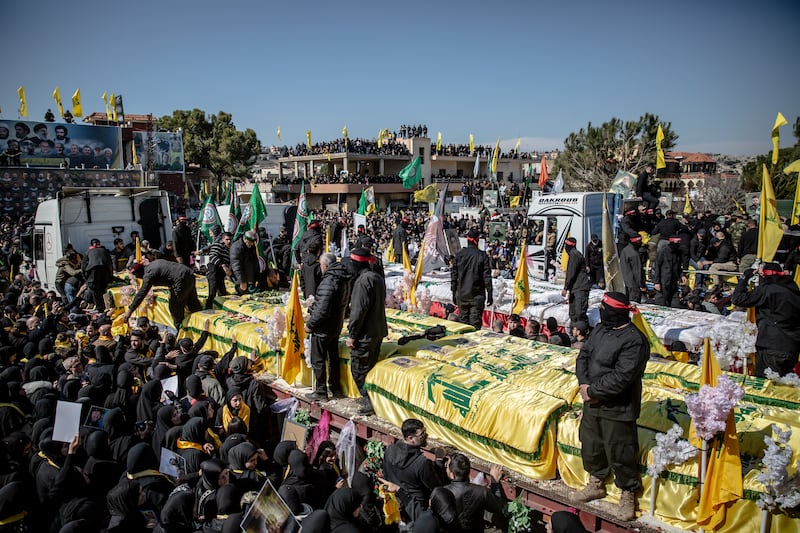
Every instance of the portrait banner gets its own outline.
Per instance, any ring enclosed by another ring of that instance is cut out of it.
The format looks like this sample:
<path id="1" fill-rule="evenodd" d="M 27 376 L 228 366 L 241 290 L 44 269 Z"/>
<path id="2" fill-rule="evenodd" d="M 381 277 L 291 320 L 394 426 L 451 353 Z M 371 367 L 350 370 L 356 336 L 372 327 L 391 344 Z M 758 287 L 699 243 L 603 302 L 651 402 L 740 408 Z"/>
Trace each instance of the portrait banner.
<path id="1" fill-rule="evenodd" d="M 164 170 L 184 172 L 184 153 L 181 133 L 169 132 L 134 131 L 133 142 L 138 161 L 146 168 L 150 170 Z"/>
<path id="2" fill-rule="evenodd" d="M 0 122 L 0 153 L 4 153 L 9 157 L 19 157 L 19 164 L 13 166 L 60 167 L 66 168 L 115 170 L 123 168 L 123 160 L 121 152 L 121 131 L 118 127 L 100 126 L 84 124 L 5 120 Z"/>

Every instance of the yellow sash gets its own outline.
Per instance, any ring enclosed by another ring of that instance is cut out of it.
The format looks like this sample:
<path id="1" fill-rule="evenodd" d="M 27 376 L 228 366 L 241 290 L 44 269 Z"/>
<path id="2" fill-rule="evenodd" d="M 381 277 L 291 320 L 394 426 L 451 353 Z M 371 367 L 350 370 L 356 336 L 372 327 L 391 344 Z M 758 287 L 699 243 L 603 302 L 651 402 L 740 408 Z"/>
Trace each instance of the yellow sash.
<path id="1" fill-rule="evenodd" d="M 193 442 L 184 441 L 178 438 L 177 443 L 177 447 L 180 449 L 195 449 L 204 453 L 206 453 L 202 445 L 197 443 Z"/>
<path id="2" fill-rule="evenodd" d="M 242 402 L 238 415 L 233 415 L 227 403 L 225 405 L 223 408 L 222 417 L 223 426 L 226 431 L 228 430 L 229 423 L 234 416 L 238 416 L 245 424 L 249 432 L 250 408 L 243 402 Z"/>

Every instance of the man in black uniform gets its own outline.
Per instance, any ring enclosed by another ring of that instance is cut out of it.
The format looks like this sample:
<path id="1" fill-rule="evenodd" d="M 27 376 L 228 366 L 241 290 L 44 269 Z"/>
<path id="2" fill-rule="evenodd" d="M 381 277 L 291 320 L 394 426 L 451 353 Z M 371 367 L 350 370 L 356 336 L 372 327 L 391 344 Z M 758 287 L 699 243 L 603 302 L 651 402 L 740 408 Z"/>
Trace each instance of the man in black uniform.
<path id="1" fill-rule="evenodd" d="M 629 300 L 637 303 L 641 302 L 641 297 L 646 288 L 643 277 L 643 272 L 642 261 L 640 251 L 642 240 L 641 236 L 638 236 L 629 238 L 629 244 L 623 248 L 619 258 L 620 262 L 620 268 L 626 292 Z"/>
<path id="2" fill-rule="evenodd" d="M 404 217 L 403 217 L 400 223 L 393 229 L 392 239 L 394 254 L 394 261 L 397 263 L 402 263 L 403 259 L 403 251 L 408 255 L 408 228 L 410 224 L 410 220 Z"/>
<path id="3" fill-rule="evenodd" d="M 565 241 L 564 247 L 567 252 L 569 257 L 565 277 L 565 283 L 562 292 L 562 297 L 568 297 L 569 305 L 569 317 L 572 324 L 582 321 L 588 323 L 587 313 L 589 292 L 591 287 L 591 282 L 586 271 L 585 261 L 584 257 L 576 248 L 577 240 L 569 236 Z"/>
<path id="4" fill-rule="evenodd" d="M 191 230 L 188 225 L 186 217 L 179 217 L 177 223 L 173 231 L 173 240 L 176 257 L 179 263 L 190 266 L 190 257 L 195 248 L 195 243 L 193 242 Z"/>
<path id="5" fill-rule="evenodd" d="M 680 245 L 681 241 L 680 237 L 669 237 L 669 245 L 658 250 L 654 269 L 655 290 L 660 294 L 656 297 L 656 304 L 664 306 L 673 306 L 673 301 L 677 293 L 682 271 L 682 263 L 680 249 Z"/>
<path id="6" fill-rule="evenodd" d="M 769 368 L 782 376 L 792 373 L 800 353 L 800 291 L 791 276 L 781 268 L 780 264 L 773 262 L 765 264 L 760 274 L 760 284 L 750 291 L 748 283 L 755 273 L 753 269 L 746 270 L 734 291 L 732 298 L 732 304 L 743 307 L 755 307 L 756 319 L 758 330 L 756 342 L 756 361 L 755 376 L 765 377 L 765 370 Z"/>
<path id="7" fill-rule="evenodd" d="M 649 209 L 655 209 L 659 204 L 659 196 L 654 194 L 652 179 L 652 174 L 654 173 L 654 169 L 652 165 L 647 165 L 644 171 L 638 175 L 636 185 L 636 192 L 637 196 L 641 197 L 643 201 L 647 203 Z"/>
<path id="8" fill-rule="evenodd" d="M 451 287 L 453 302 L 458 306 L 460 321 L 471 325 L 477 330 L 481 329 L 483 312 L 485 305 L 493 306 L 493 287 L 489 259 L 486 253 L 478 249 L 479 232 L 477 228 L 471 228 L 467 234 L 467 247 L 460 250 L 456 253 L 455 262 L 451 269 Z"/>
<path id="9" fill-rule="evenodd" d="M 82 270 L 88 287 L 92 294 L 93 301 L 97 310 L 101 312 L 105 310 L 105 305 L 104 296 L 113 276 L 113 265 L 110 254 L 107 249 L 103 247 L 98 239 L 91 239 L 91 245 L 83 259 L 82 266 Z"/>
<path id="10" fill-rule="evenodd" d="M 613 469 L 616 485 L 622 490 L 617 517 L 627 522 L 635 518 L 635 493 L 642 488 L 638 470 L 638 441 L 636 421 L 641 409 L 642 378 L 650 353 L 650 347 L 646 338 L 631 321 L 629 313 L 631 309 L 628 298 L 623 293 L 607 292 L 603 297 L 600 307 L 601 322 L 592 332 L 583 344 L 576 361 L 576 374 L 583 403 L 583 413 L 579 430 L 583 467 L 591 476 L 585 488 L 572 494 L 575 500 L 583 502 L 604 498 L 606 494 L 605 480 Z"/>
<path id="11" fill-rule="evenodd" d="M 321 233 L 322 223 L 320 219 L 314 219 L 308 225 L 307 230 L 301 237 L 295 250 L 295 261 L 298 266 L 302 264 L 305 256 L 308 252 L 311 243 L 315 243 L 317 250 L 324 250 L 324 240 Z"/>
<path id="12" fill-rule="evenodd" d="M 141 303 L 152 287 L 168 287 L 170 295 L 168 306 L 176 329 L 180 330 L 185 314 L 184 308 L 188 306 L 191 313 L 204 309 L 197 296 L 195 277 L 191 268 L 182 264 L 161 259 L 152 261 L 143 260 L 143 263 L 137 263 L 130 269 L 131 273 L 138 277 L 142 277 L 142 284 L 124 315 L 125 323 L 129 320 L 130 316 Z"/>
<path id="13" fill-rule="evenodd" d="M 358 225 L 354 248 L 358 248 L 363 247 L 372 250 L 374 247 L 374 241 L 371 236 L 367 234 L 364 225 Z"/>
<path id="14" fill-rule="evenodd" d="M 232 234 L 229 232 L 223 232 L 214 237 L 214 241 L 211 245 L 209 255 L 209 262 L 207 271 L 208 291 L 208 296 L 205 307 L 207 309 L 212 309 L 214 300 L 217 294 L 223 296 L 227 296 L 227 289 L 225 285 L 225 280 L 226 276 L 232 276 L 232 271 L 230 265 L 230 251 L 232 239 Z"/>
<path id="15" fill-rule="evenodd" d="M 256 247 L 257 243 L 257 235 L 253 230 L 247 230 L 242 237 L 233 243 L 230 249 L 230 265 L 237 289 L 237 295 L 245 294 L 248 290 L 250 285 L 255 284 L 258 278 L 259 272 L 259 265 Z"/>
<path id="16" fill-rule="evenodd" d="M 597 234 L 592 234 L 589 242 L 586 247 L 586 252 L 585 257 L 591 283 L 602 289 L 605 287 L 603 253 L 603 245 Z"/>
<path id="17" fill-rule="evenodd" d="M 316 290 L 314 303 L 311 308 L 309 318 L 305 324 L 306 332 L 311 333 L 311 363 L 316 383 L 315 390 L 306 397 L 311 401 L 328 400 L 328 390 L 335 397 L 340 395 L 339 348 L 339 339 L 342 329 L 345 311 L 350 295 L 350 274 L 344 264 L 337 262 L 334 254 L 326 253 L 321 256 L 319 263 L 323 276 Z M 330 370 L 326 373 L 326 362 Z"/>
<path id="18" fill-rule="evenodd" d="M 366 415 L 374 412 L 365 388 L 366 375 L 377 363 L 382 340 L 388 333 L 385 312 L 386 287 L 383 277 L 378 273 L 372 270 L 371 265 L 376 262 L 375 257 L 366 248 L 357 248 L 350 253 L 351 265 L 355 279 L 352 290 L 350 318 L 348 326 L 348 337 L 345 344 L 351 349 L 350 356 L 352 377 L 362 396 L 358 410 L 358 414 Z"/>

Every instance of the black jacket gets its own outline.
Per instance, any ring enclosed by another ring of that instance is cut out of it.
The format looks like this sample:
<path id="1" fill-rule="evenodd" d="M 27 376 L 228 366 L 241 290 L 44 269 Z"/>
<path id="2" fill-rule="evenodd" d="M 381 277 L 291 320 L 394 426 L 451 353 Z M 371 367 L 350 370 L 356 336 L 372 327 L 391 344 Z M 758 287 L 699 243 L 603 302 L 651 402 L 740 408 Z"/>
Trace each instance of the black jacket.
<path id="1" fill-rule="evenodd" d="M 568 291 L 589 291 L 591 287 L 591 281 L 586 271 L 586 267 L 584 257 L 576 248 L 572 248 L 569 252 L 569 257 L 567 265 L 567 270 L 565 276 L 565 282 L 564 289 Z"/>
<path id="2" fill-rule="evenodd" d="M 667 239 L 673 236 L 677 236 L 679 232 L 691 232 L 691 230 L 675 218 L 673 217 L 666 217 L 657 223 L 651 233 L 660 235 L 660 239 Z"/>
<path id="3" fill-rule="evenodd" d="M 385 281 L 381 275 L 368 269 L 363 269 L 358 275 L 354 282 L 352 290 L 350 319 L 348 326 L 348 333 L 349 337 L 362 342 L 368 342 L 388 336 L 388 331 L 385 314 L 385 304 L 386 292 Z"/>
<path id="4" fill-rule="evenodd" d="M 338 338 L 342 330 L 345 310 L 350 297 L 350 274 L 342 263 L 334 263 L 329 265 L 317 288 L 315 299 L 310 311 L 310 316 L 306 323 L 309 330 L 313 333 L 324 337 L 333 336 Z"/>
<path id="5" fill-rule="evenodd" d="M 303 233 L 294 251 L 295 253 L 295 258 L 298 264 L 302 262 L 312 243 L 316 243 L 318 251 L 322 251 L 324 247 L 324 241 L 321 232 L 317 229 L 309 229 Z"/>
<path id="6" fill-rule="evenodd" d="M 682 263 L 680 250 L 673 250 L 669 244 L 657 252 L 656 262 L 654 269 L 654 281 L 664 286 L 678 286 L 682 272 Z"/>
<path id="7" fill-rule="evenodd" d="M 230 249 L 230 267 L 233 273 L 236 283 L 256 283 L 259 272 L 259 263 L 255 245 L 251 247 L 246 246 L 242 237 L 233 243 Z"/>
<path id="8" fill-rule="evenodd" d="M 751 291 L 748 288 L 748 280 L 743 277 L 735 289 L 731 300 L 734 305 L 745 307 L 755 307 L 758 332 L 756 343 L 757 347 L 796 353 L 800 350 L 800 296 L 800 290 L 790 276 L 769 276 L 762 279 L 760 285 Z"/>
<path id="9" fill-rule="evenodd" d="M 160 259 L 151 262 L 144 267 L 144 271 L 142 285 L 134 297 L 129 307 L 130 311 L 135 310 L 141 303 L 152 287 L 156 286 L 161 287 L 169 287 L 171 291 L 180 292 L 185 284 L 191 283 L 195 283 L 194 275 L 192 269 L 185 265 L 179 263 Z"/>
<path id="10" fill-rule="evenodd" d="M 507 520 L 503 513 L 505 507 L 503 493 L 500 484 L 496 482 L 492 483 L 491 490 L 485 486 L 477 485 L 467 481 L 454 481 L 443 487 L 453 493 L 456 502 L 457 514 L 461 532 L 468 533 L 480 533 L 484 531 L 483 522 L 484 512 L 492 513 L 492 524 L 501 531 L 505 531 L 508 525 Z"/>
<path id="11" fill-rule="evenodd" d="M 576 375 L 580 385 L 589 384 L 588 395 L 598 403 L 584 403 L 584 410 L 592 411 L 597 417 L 620 421 L 636 422 L 640 412 L 642 385 L 641 379 L 650 355 L 650 347 L 648 341 L 632 322 L 615 329 L 609 328 L 601 323 L 589 336 L 583 344 L 576 361 Z"/>
<path id="12" fill-rule="evenodd" d="M 489 259 L 486 253 L 480 250 L 474 244 L 470 244 L 465 248 L 463 248 L 456 253 L 454 266 L 451 270 L 451 287 L 454 303 L 471 299 L 478 296 L 482 296 L 485 292 L 488 300 L 493 298 L 493 287 Z"/>
<path id="13" fill-rule="evenodd" d="M 320 264 L 317 256 L 312 254 L 306 254 L 301 265 L 300 272 L 300 283 L 304 298 L 307 298 L 312 295 L 316 295 L 318 288 L 323 276 Z"/>
<path id="14" fill-rule="evenodd" d="M 403 441 L 398 441 L 386 448 L 384 458 L 384 473 L 387 480 L 400 485 L 408 497 L 404 507 L 409 517 L 412 521 L 417 518 L 416 514 L 428 507 L 428 501 L 433 489 L 443 485 L 442 479 L 437 472 L 433 463 L 422 454 L 420 448 L 410 446 Z"/>
<path id="15" fill-rule="evenodd" d="M 738 245 L 738 258 L 741 258 L 745 255 L 757 253 L 758 237 L 758 228 L 752 228 L 744 231 L 741 236 Z"/>
<path id="16" fill-rule="evenodd" d="M 402 223 L 397 225 L 393 231 L 392 236 L 393 248 L 396 262 L 402 261 L 403 250 L 408 254 L 408 237 L 405 228 Z"/>
<path id="17" fill-rule="evenodd" d="M 708 243 L 707 239 L 700 240 L 696 235 L 690 240 L 689 251 L 689 255 L 692 260 L 696 262 L 705 257 L 707 253 Z"/>
<path id="18" fill-rule="evenodd" d="M 642 274 L 642 266 L 641 257 L 638 249 L 629 243 L 622 250 L 619 257 L 620 263 L 620 269 L 625 287 L 629 290 L 634 290 L 645 286 Z"/>

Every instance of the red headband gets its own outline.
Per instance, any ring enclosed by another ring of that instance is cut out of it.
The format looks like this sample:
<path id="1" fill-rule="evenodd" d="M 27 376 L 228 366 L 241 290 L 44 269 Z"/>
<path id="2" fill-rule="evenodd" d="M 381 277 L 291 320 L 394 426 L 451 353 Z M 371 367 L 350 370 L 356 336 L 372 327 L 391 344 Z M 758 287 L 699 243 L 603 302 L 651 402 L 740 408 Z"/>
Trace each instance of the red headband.
<path id="1" fill-rule="evenodd" d="M 762 271 L 762 275 L 765 276 L 782 276 L 787 275 L 787 272 L 783 271 L 767 270 L 766 269 Z"/>
<path id="2" fill-rule="evenodd" d="M 350 257 L 353 260 L 359 262 L 375 263 L 376 261 L 375 257 L 369 256 L 359 255 L 351 252 Z"/>
<path id="3" fill-rule="evenodd" d="M 624 304 L 624 303 L 614 299 L 607 294 L 604 294 L 602 298 L 602 303 L 607 305 L 616 309 L 621 309 L 630 311 L 635 310 L 633 306 L 629 304 Z"/>

